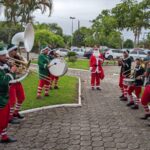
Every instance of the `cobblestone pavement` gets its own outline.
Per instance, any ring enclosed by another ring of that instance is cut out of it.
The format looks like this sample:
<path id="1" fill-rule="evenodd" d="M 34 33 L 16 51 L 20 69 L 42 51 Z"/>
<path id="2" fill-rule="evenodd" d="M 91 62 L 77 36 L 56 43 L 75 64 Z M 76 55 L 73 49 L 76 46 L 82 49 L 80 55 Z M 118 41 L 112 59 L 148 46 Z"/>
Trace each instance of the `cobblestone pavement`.
<path id="1" fill-rule="evenodd" d="M 83 106 L 80 108 L 61 108 L 53 109 L 26 114 L 26 118 L 20 125 L 16 126 L 10 126 L 9 133 L 16 136 L 19 142 L 8 145 L 0 145 L 0 150 L 150 150 L 150 129 L 147 125 L 148 122 L 142 121 L 138 118 L 144 114 L 142 109 L 134 111 L 126 107 L 124 102 L 120 102 L 118 98 L 120 94 L 119 90 L 117 86 L 118 81 L 118 77 L 116 73 L 118 73 L 117 67 L 105 67 L 106 77 L 102 84 L 102 91 L 90 91 L 89 76 L 89 72 L 69 71 L 69 74 L 72 75 L 81 76 L 82 82 L 82 102 Z"/>

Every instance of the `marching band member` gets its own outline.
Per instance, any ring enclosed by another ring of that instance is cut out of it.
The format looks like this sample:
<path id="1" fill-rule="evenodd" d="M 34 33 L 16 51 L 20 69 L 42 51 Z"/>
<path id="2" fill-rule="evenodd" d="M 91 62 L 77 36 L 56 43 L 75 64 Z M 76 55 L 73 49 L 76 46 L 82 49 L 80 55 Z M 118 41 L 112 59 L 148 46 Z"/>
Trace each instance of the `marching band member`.
<path id="1" fill-rule="evenodd" d="M 18 83 L 11 83 L 9 88 L 9 92 L 10 98 L 9 97 L 10 105 L 10 114 L 9 123 L 16 124 L 20 123 L 20 121 L 19 120 L 15 120 L 17 119 L 15 118 L 22 119 L 25 117 L 23 116 L 19 113 L 19 111 L 25 99 L 25 93 L 21 82 L 16 82 Z M 17 46 L 16 46 L 12 44 L 10 44 L 7 49 L 8 51 L 9 57 L 19 60 L 22 60 L 22 57 L 17 54 Z M 15 66 L 16 65 L 19 63 L 15 62 Z"/>
<path id="2" fill-rule="evenodd" d="M 128 91 L 129 98 L 129 102 L 128 102 L 127 106 L 131 106 L 132 109 L 138 109 L 139 107 L 140 99 L 140 95 L 142 90 L 143 80 L 143 76 L 145 71 L 143 67 L 141 65 L 141 61 L 140 59 L 136 59 L 136 65 L 134 71 L 133 78 L 135 79 L 135 83 L 133 85 L 129 86 Z M 136 98 L 134 103 L 132 94 L 135 90 L 135 92 Z"/>
<path id="3" fill-rule="evenodd" d="M 120 96 L 120 100 L 125 101 L 127 101 L 127 90 L 128 86 L 124 85 L 123 82 L 124 78 L 128 78 L 130 76 L 131 68 L 131 58 L 129 56 L 129 51 L 127 50 L 123 52 L 123 56 L 124 58 L 120 61 L 119 62 L 119 66 L 121 66 L 120 77 L 119 82 L 119 86 L 122 92 L 122 95 Z"/>
<path id="4" fill-rule="evenodd" d="M 39 79 L 40 77 L 38 88 L 37 95 L 37 99 L 42 99 L 41 94 L 43 87 L 45 87 L 45 96 L 49 96 L 49 86 L 50 82 L 49 75 L 49 68 L 48 70 L 49 66 L 50 68 L 48 55 L 49 49 L 49 47 L 47 46 L 45 47 L 42 49 L 41 48 L 41 53 L 38 58 L 39 74 Z"/>
<path id="5" fill-rule="evenodd" d="M 104 63 L 104 58 L 102 54 L 100 53 L 98 48 L 95 46 L 94 51 L 90 59 L 90 63 L 91 79 L 91 87 L 93 91 L 95 89 L 95 85 L 96 83 L 96 88 L 97 90 L 101 90 L 100 85 L 100 80 L 103 80 L 104 78 L 104 72 L 102 67 L 103 61 Z"/>
<path id="6" fill-rule="evenodd" d="M 4 50 L 1 46 L 0 48 L 0 132 L 1 138 L 0 142 L 3 143 L 7 143 L 16 142 L 16 140 L 9 137 L 8 138 L 7 132 L 7 128 L 9 120 L 10 105 L 9 104 L 9 81 L 14 79 L 16 70 L 16 66 L 12 66 L 11 68 L 6 64 L 7 60 L 6 53 L 7 55 L 7 50 Z"/>
<path id="7" fill-rule="evenodd" d="M 148 106 L 148 105 L 150 102 L 150 61 L 147 66 L 147 71 L 146 69 L 145 76 L 146 76 L 148 80 L 147 81 L 146 88 L 145 86 L 144 92 L 142 96 L 141 102 L 144 108 L 145 112 L 145 116 L 140 119 L 142 119 L 146 120 L 147 119 L 150 117 L 150 110 Z"/>
<path id="8" fill-rule="evenodd" d="M 59 77 L 55 76 L 51 74 L 50 75 L 50 88 L 51 90 L 54 82 L 54 89 L 60 89 L 58 87 L 58 83 Z M 48 53 L 49 60 L 52 61 L 53 59 L 58 57 L 54 51 L 53 50 L 49 50 L 51 51 Z"/>

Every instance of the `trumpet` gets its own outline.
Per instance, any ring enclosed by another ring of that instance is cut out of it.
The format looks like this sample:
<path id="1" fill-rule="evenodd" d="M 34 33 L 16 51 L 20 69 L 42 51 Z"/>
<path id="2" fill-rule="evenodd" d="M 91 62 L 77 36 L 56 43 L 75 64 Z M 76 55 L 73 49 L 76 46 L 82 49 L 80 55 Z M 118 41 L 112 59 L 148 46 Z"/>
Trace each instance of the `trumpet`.
<path id="1" fill-rule="evenodd" d="M 10 63 L 11 62 L 15 65 L 21 64 L 22 65 L 26 67 L 27 68 L 29 68 L 31 61 L 30 59 L 28 62 L 27 62 L 20 60 L 10 57 L 8 57 L 8 62 L 10 59 Z"/>

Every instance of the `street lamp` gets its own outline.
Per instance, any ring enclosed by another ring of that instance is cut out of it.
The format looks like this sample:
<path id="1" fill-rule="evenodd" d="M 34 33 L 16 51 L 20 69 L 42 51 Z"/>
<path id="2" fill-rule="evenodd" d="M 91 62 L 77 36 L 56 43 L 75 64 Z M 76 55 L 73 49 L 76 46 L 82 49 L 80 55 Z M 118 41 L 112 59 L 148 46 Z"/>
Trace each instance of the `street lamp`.
<path id="1" fill-rule="evenodd" d="M 72 45 L 73 33 L 73 26 L 74 28 L 73 24 L 73 20 L 77 18 L 74 17 L 70 17 L 70 18 L 72 21 L 72 29 L 71 27 L 72 32 L 71 45 Z"/>

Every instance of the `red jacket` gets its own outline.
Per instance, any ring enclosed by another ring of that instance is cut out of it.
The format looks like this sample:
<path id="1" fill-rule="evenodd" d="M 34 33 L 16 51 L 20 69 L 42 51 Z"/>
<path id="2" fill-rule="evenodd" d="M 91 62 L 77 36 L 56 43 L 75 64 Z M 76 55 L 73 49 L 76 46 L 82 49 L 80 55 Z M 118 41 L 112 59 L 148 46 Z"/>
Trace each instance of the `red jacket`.
<path id="1" fill-rule="evenodd" d="M 102 67 L 103 61 L 104 63 L 104 58 L 102 54 L 101 53 L 97 59 L 94 55 L 91 56 L 90 61 L 90 67 L 91 73 L 96 73 L 96 72 L 101 74 L 101 79 L 105 78 L 104 77 L 104 72 Z"/>

